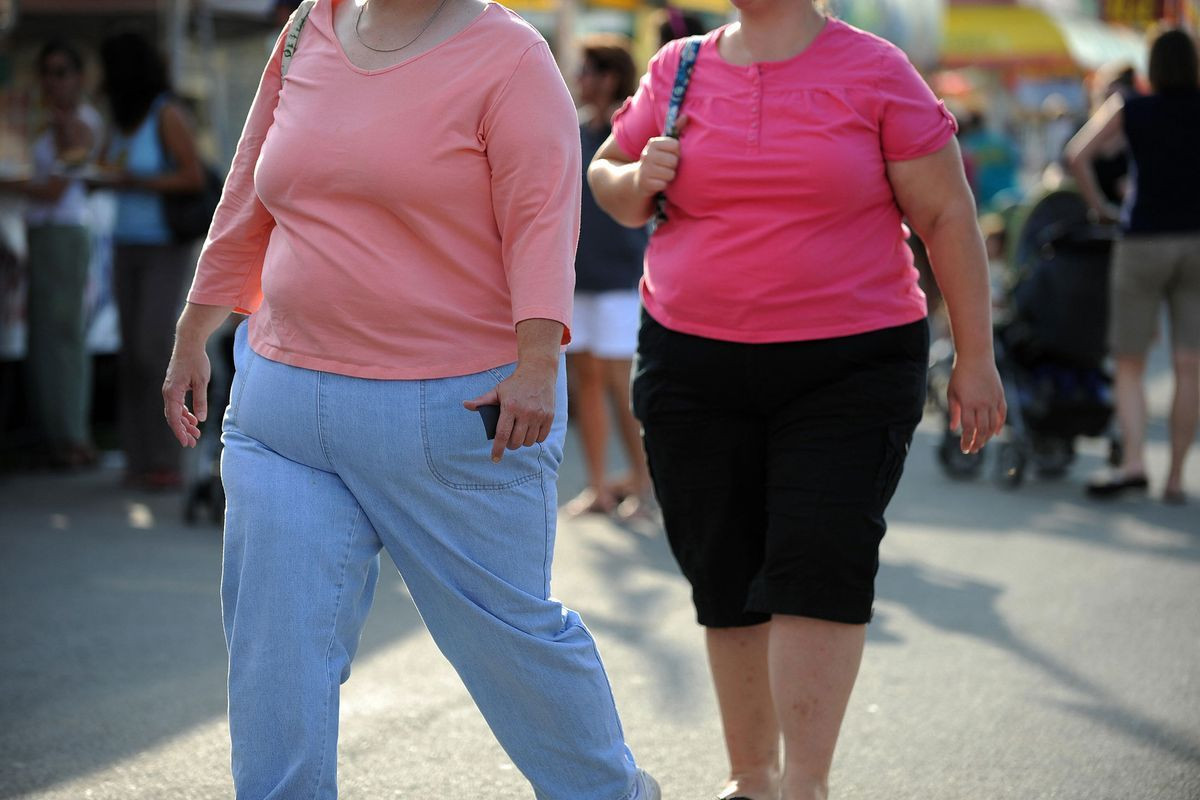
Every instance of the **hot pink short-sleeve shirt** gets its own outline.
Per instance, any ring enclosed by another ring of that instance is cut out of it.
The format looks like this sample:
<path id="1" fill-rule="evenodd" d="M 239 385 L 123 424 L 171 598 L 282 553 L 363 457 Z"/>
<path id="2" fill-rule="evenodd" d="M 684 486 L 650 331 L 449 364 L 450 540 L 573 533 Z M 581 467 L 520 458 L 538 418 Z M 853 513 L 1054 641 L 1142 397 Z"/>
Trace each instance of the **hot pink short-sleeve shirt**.
<path id="1" fill-rule="evenodd" d="M 956 132 L 955 119 L 935 97 L 901 50 L 884 40 L 831 18 L 810 46 L 792 59 L 737 67 L 723 60 L 717 49 L 724 27 L 704 36 L 683 108 L 690 121 L 681 137 L 681 163 L 667 194 L 669 219 L 656 230 L 648 250 L 641 292 L 648 313 L 675 331 L 727 341 L 757 343 L 834 338 L 906 324 L 923 318 L 927 311 L 898 207 L 886 174 L 886 163 L 928 155 L 942 148 Z M 638 157 L 649 139 L 661 134 L 683 40 L 670 43 L 655 56 L 634 97 L 627 101 L 614 120 L 615 141 L 630 157 Z"/>

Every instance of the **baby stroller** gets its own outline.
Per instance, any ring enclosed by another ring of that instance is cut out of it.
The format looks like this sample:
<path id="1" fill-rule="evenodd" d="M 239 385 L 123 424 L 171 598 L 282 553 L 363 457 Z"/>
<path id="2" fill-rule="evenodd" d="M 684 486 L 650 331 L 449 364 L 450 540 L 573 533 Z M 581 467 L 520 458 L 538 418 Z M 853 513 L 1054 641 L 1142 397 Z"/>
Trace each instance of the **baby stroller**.
<path id="1" fill-rule="evenodd" d="M 214 523 L 223 524 L 225 509 L 225 499 L 220 468 L 221 450 L 221 424 L 229 399 L 234 368 L 232 354 L 236 325 L 243 318 L 235 317 L 224 324 L 210 341 L 208 349 L 212 370 L 208 393 L 208 419 L 201 425 L 202 435 L 194 454 L 194 468 L 189 470 L 185 489 L 184 520 L 189 525 L 195 524 L 203 517 Z"/>
<path id="2" fill-rule="evenodd" d="M 970 478 L 981 473 L 987 451 L 993 451 L 995 478 L 1010 489 L 1021 485 L 1030 464 L 1041 478 L 1064 476 L 1075 457 L 1075 439 L 1105 435 L 1110 429 L 1113 412 L 1110 375 L 1105 371 L 1109 260 L 1115 229 L 1090 223 L 1085 202 L 1076 192 L 1053 191 L 1034 204 L 1020 229 L 1010 261 L 1017 267 L 996 321 L 994 336 L 997 365 L 1004 387 L 1008 413 L 1005 429 L 992 446 L 977 454 L 962 454 L 957 436 L 947 430 L 939 447 L 939 461 L 951 477 Z M 930 372 L 946 377 L 953 354 L 943 353 Z M 1114 437 L 1108 458 L 1119 460 L 1119 444 Z"/>

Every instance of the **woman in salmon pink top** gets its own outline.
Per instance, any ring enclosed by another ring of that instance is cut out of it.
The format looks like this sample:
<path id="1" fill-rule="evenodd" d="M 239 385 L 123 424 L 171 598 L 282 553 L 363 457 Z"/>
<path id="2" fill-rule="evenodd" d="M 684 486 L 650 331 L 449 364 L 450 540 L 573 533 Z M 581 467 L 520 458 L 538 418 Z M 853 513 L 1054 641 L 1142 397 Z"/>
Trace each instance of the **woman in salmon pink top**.
<path id="1" fill-rule="evenodd" d="M 196 444 L 209 374 L 204 342 L 231 311 L 249 314 L 235 342 L 236 375 L 223 425 L 223 478 L 228 498 L 221 598 L 229 656 L 229 711 L 237 798 L 335 798 L 339 686 L 347 679 L 378 576 L 380 550 L 387 550 L 443 654 L 452 662 L 502 745 L 543 800 L 657 800 L 658 788 L 627 750 L 606 674 L 580 617 L 549 596 L 556 513 L 555 477 L 563 454 L 565 392 L 560 347 L 568 341 L 581 175 L 579 137 L 573 105 L 546 43 L 534 29 L 500 5 L 473 0 L 317 0 L 283 66 L 290 25 L 275 47 L 248 118 L 182 317 L 164 389 L 165 414 L 182 445 Z M 476 408 L 499 404 L 495 443 L 489 443 Z M 463 779 L 444 796 L 473 796 Z"/>
<path id="2" fill-rule="evenodd" d="M 732 769 L 721 798 L 805 800 L 826 797 L 835 742 L 858 668 L 872 607 L 884 511 L 897 485 L 914 428 L 922 415 L 928 342 L 926 309 L 902 223 L 905 216 L 927 244 L 937 279 L 948 303 L 958 355 L 950 390 L 953 424 L 962 426 L 962 449 L 976 452 L 1001 427 L 1006 412 L 992 349 L 985 253 L 954 137 L 955 124 L 898 48 L 823 14 L 808 0 L 734 0 L 741 20 L 703 36 L 685 100 L 679 140 L 661 136 L 684 41 L 669 44 L 653 59 L 637 93 L 614 118 L 614 130 L 590 167 L 589 179 L 598 202 L 621 223 L 641 226 L 652 215 L 655 194 L 666 191 L 665 217 L 650 241 L 641 288 L 643 315 L 632 397 L 672 550 L 691 584 L 699 622 L 703 625 Z"/>

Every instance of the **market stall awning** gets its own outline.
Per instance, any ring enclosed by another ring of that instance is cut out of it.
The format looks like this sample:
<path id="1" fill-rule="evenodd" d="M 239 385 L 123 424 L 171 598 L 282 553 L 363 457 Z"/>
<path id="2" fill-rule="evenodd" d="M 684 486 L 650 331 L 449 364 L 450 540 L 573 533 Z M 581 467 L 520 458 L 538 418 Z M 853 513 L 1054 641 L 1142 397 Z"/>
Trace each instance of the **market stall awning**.
<path id="1" fill-rule="evenodd" d="M 1033 7 L 1014 5 L 952 5 L 946 9 L 941 61 L 945 67 L 1029 67 L 1062 70 L 1080 69 L 1091 70 L 1111 61 L 1125 60 L 1139 66 L 1145 62 L 1145 47 L 1138 34 L 1089 18 L 1051 14 Z"/>
<path id="2" fill-rule="evenodd" d="M 942 50 L 942 63 L 949 67 L 977 66 L 992 67 L 1031 65 L 1050 67 L 1071 67 L 1073 61 L 1061 32 L 1050 16 L 1037 9 L 1021 6 L 966 6 L 952 5 L 946 11 Z"/>
<path id="3" fill-rule="evenodd" d="M 1095 19 L 1075 17 L 1055 17 L 1076 64 L 1090 71 L 1113 61 L 1126 61 L 1144 74 L 1146 70 L 1148 55 L 1148 47 L 1143 35 L 1129 28 L 1119 27 Z"/>

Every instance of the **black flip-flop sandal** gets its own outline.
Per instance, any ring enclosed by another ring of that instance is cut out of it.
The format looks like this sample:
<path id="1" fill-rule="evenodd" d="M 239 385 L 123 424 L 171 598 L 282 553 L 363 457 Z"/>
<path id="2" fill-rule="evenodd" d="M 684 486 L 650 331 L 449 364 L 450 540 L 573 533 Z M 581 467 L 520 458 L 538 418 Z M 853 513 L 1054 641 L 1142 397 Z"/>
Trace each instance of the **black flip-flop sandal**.
<path id="1" fill-rule="evenodd" d="M 1124 476 L 1118 475 L 1111 476 L 1089 482 L 1086 487 L 1086 492 L 1088 496 L 1096 498 L 1106 498 L 1113 497 L 1127 490 L 1138 490 L 1145 491 L 1148 487 L 1148 481 L 1145 475 Z"/>

